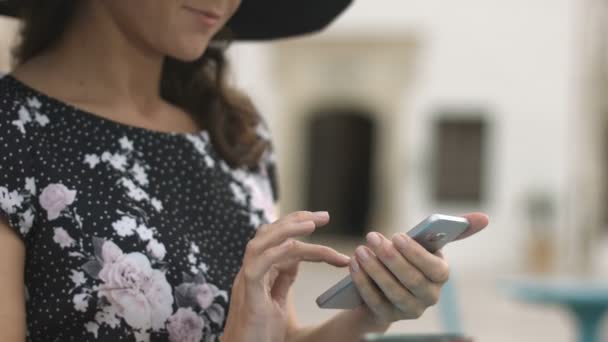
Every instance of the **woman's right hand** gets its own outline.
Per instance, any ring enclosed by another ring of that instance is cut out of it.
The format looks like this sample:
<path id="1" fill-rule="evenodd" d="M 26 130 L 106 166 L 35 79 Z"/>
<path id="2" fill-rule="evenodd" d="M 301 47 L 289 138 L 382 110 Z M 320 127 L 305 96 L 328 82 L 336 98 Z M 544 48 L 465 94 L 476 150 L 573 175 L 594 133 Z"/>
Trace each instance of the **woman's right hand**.
<path id="1" fill-rule="evenodd" d="M 350 258 L 328 247 L 298 241 L 293 238 L 311 234 L 316 228 L 326 225 L 330 220 L 327 212 L 313 212 L 299 211 L 290 214 L 270 224 L 263 225 L 258 229 L 254 238 L 248 243 L 241 268 L 235 279 L 232 290 L 230 306 L 222 342 L 284 341 L 287 331 L 288 318 L 287 299 L 289 290 L 296 277 L 300 261 L 324 262 L 341 268 L 349 264 Z"/>

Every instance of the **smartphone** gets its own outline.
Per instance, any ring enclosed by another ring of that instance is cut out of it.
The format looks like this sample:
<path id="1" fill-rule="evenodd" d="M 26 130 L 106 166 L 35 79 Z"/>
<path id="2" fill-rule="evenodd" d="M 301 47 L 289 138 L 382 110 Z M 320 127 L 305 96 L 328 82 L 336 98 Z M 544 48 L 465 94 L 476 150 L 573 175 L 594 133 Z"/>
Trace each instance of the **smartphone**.
<path id="1" fill-rule="evenodd" d="M 467 219 L 460 217 L 438 214 L 433 214 L 411 229 L 407 234 L 421 245 L 428 251 L 432 253 L 436 252 L 448 243 L 455 239 L 468 229 L 469 223 Z M 335 309 L 352 309 L 357 307 L 363 303 L 357 289 L 350 276 L 348 275 L 317 298 L 316 303 L 320 308 Z"/>

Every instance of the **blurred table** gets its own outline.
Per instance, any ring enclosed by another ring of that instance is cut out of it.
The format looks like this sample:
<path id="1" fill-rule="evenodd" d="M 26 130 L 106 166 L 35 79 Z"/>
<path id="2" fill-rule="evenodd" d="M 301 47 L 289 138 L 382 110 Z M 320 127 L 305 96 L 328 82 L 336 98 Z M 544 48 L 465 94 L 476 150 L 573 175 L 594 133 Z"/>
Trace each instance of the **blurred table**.
<path id="1" fill-rule="evenodd" d="M 507 280 L 505 288 L 508 293 L 517 299 L 533 303 L 559 305 L 573 314 L 576 320 L 579 337 L 579 342 L 600 342 L 600 324 L 603 316 L 608 309 L 608 284 L 590 280 L 554 279 L 520 278 Z"/>

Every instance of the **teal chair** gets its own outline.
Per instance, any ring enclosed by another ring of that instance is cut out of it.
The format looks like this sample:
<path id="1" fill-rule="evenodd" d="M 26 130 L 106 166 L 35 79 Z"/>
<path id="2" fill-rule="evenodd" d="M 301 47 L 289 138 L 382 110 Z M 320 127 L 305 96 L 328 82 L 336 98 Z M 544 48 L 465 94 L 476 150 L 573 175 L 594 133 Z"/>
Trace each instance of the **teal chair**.
<path id="1" fill-rule="evenodd" d="M 454 275 L 452 274 L 442 290 L 440 299 L 438 305 L 440 323 L 443 331 L 448 334 L 460 335 L 464 334 L 462 323 L 459 303 L 457 297 L 457 291 L 454 282 L 455 282 Z"/>

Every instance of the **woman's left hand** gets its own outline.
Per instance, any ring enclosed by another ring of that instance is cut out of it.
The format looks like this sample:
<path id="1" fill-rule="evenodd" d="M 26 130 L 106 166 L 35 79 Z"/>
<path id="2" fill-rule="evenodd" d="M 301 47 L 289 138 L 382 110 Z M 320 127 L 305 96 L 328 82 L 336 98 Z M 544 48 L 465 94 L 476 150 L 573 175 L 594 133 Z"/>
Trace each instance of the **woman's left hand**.
<path id="1" fill-rule="evenodd" d="M 351 276 L 358 289 L 367 309 L 376 324 L 384 324 L 405 319 L 414 319 L 420 317 L 425 310 L 438 302 L 442 286 L 447 282 L 449 274 L 449 267 L 441 252 L 431 253 L 405 234 L 395 234 L 390 240 L 378 233 L 372 232 L 367 235 L 368 244 L 357 248 L 355 255 L 351 260 Z M 476 213 L 463 216 L 470 221 L 470 228 L 461 235 L 459 239 L 472 235 L 486 227 L 488 223 L 488 217 L 483 214 Z"/>

